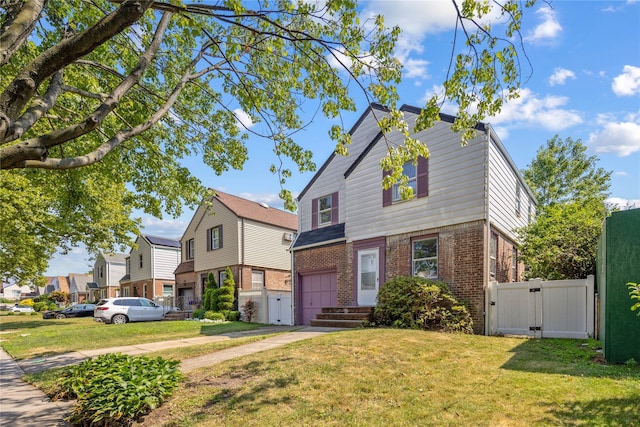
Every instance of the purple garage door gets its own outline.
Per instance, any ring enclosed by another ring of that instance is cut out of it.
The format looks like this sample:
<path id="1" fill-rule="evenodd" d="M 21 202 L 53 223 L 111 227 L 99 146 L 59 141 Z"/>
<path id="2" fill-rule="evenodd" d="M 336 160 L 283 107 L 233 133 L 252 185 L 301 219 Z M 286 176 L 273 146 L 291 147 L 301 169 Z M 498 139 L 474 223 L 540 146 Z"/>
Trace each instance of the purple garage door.
<path id="1" fill-rule="evenodd" d="M 302 318 L 303 325 L 309 325 L 311 320 L 316 318 L 316 314 L 321 312 L 322 307 L 329 307 L 336 306 L 337 302 L 337 276 L 335 272 L 333 273 L 328 273 L 305 275 L 301 277 Z"/>

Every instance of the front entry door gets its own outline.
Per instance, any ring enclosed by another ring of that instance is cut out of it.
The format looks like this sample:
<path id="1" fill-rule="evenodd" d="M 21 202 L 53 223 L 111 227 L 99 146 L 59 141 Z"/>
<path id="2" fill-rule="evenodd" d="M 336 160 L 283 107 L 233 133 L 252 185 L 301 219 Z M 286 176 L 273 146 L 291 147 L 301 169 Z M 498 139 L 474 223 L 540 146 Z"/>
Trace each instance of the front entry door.
<path id="1" fill-rule="evenodd" d="M 379 287 L 379 248 L 374 249 L 364 250 L 358 251 L 358 306 L 372 306 L 376 305 L 377 295 Z"/>

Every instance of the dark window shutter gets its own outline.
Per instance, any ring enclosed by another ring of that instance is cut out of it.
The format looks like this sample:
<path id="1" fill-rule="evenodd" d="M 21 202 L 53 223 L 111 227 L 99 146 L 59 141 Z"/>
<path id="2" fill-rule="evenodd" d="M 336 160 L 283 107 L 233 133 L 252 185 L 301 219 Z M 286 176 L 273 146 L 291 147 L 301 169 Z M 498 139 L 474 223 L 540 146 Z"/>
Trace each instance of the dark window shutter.
<path id="1" fill-rule="evenodd" d="M 428 158 L 420 157 L 418 158 L 417 173 L 417 197 L 420 198 L 429 196 L 428 169 Z"/>
<path id="2" fill-rule="evenodd" d="M 394 187 L 390 187 L 390 188 L 385 190 L 384 188 L 382 191 L 382 195 L 383 207 L 388 206 L 392 204 L 392 188 Z M 390 175 L 390 171 L 383 171 L 383 180 L 388 175 Z"/>
<path id="3" fill-rule="evenodd" d="M 219 237 L 219 248 L 222 248 L 223 246 L 223 229 L 221 224 L 218 228 L 220 230 L 218 231 Z"/>
<path id="4" fill-rule="evenodd" d="M 318 199 L 316 199 L 318 198 L 312 199 L 312 222 L 312 229 L 317 229 L 318 227 Z"/>
<path id="5" fill-rule="evenodd" d="M 331 194 L 331 215 L 332 225 L 338 224 L 339 216 L 339 194 L 340 193 L 336 192 Z"/>
<path id="6" fill-rule="evenodd" d="M 206 236 L 207 242 L 206 247 L 207 245 L 207 251 L 210 251 L 211 249 L 211 230 L 213 229 L 207 229 L 206 232 Z"/>

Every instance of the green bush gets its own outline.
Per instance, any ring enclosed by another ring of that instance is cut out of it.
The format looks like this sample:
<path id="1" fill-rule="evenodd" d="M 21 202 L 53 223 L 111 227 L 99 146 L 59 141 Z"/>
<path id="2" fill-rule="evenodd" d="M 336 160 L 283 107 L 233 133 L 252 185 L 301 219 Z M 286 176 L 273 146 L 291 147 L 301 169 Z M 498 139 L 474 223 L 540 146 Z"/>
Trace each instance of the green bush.
<path id="1" fill-rule="evenodd" d="M 238 321 L 240 317 L 240 313 L 239 311 L 229 310 L 223 310 L 219 312 L 224 315 L 224 318 L 228 321 Z"/>
<path id="2" fill-rule="evenodd" d="M 207 311 L 205 314 L 205 318 L 209 320 L 216 321 L 223 321 L 225 320 L 225 316 L 222 312 Z"/>
<path id="3" fill-rule="evenodd" d="M 183 376 L 178 370 L 179 361 L 171 361 L 160 358 L 136 357 L 116 353 L 102 355 L 64 370 L 53 398 L 77 398 L 68 421 L 75 425 L 92 426 L 129 426 L 141 417 L 160 405 L 177 387 Z"/>
<path id="4" fill-rule="evenodd" d="M 203 299 L 203 308 L 207 311 L 218 311 L 218 293 L 219 291 L 217 283 L 214 276 L 212 272 L 209 272 L 204 294 Z"/>
<path id="5" fill-rule="evenodd" d="M 204 309 L 197 309 L 193 311 L 192 317 L 198 319 L 204 319 L 205 317 L 206 310 Z"/>
<path id="6" fill-rule="evenodd" d="M 444 282 L 425 279 L 418 277 L 398 277 L 382 285 L 378 295 L 377 304 L 374 310 L 374 320 L 375 324 L 400 328 L 406 328 L 455 332 L 472 333 L 472 319 L 466 307 L 456 300 Z"/>
<path id="7" fill-rule="evenodd" d="M 37 312 L 47 310 L 49 305 L 48 302 L 40 301 L 33 303 L 33 309 Z"/>

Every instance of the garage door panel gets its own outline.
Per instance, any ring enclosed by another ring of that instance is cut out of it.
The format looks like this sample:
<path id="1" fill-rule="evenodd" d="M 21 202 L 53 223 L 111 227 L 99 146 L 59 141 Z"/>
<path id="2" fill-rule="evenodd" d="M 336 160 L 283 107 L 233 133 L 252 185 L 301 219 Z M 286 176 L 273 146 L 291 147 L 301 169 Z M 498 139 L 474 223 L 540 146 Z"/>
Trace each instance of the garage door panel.
<path id="1" fill-rule="evenodd" d="M 310 324 L 310 321 L 315 318 L 317 314 L 321 312 L 322 307 L 336 306 L 337 302 L 337 278 L 336 273 L 324 273 L 307 275 L 301 277 L 302 322 L 306 325 Z"/>

